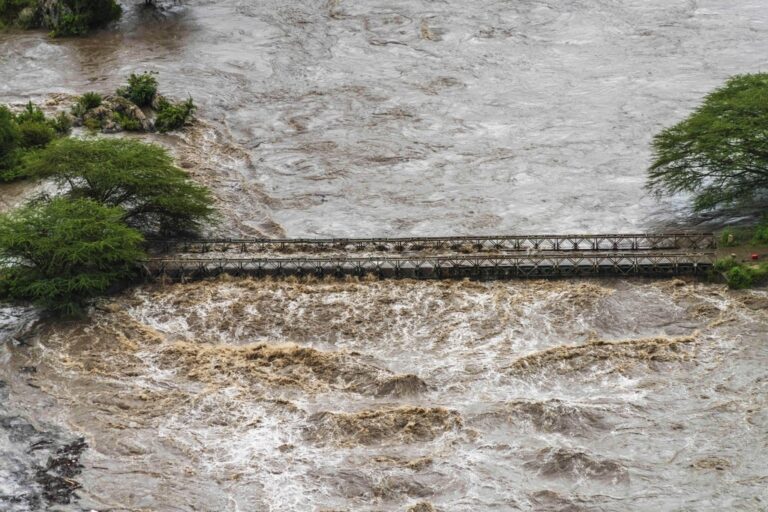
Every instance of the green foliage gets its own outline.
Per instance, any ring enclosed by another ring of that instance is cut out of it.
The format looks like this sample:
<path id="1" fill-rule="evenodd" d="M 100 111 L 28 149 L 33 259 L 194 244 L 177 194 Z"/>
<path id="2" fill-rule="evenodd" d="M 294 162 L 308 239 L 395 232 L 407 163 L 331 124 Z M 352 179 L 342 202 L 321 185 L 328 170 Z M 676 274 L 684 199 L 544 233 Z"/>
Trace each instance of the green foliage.
<path id="1" fill-rule="evenodd" d="M 737 265 L 726 272 L 726 277 L 729 287 L 735 289 L 744 289 L 749 288 L 754 284 L 752 274 L 747 267 Z"/>
<path id="2" fill-rule="evenodd" d="M 53 119 L 49 119 L 49 123 L 56 133 L 60 136 L 66 136 L 71 132 L 73 121 L 69 114 L 65 112 L 59 112 Z"/>
<path id="3" fill-rule="evenodd" d="M 68 190 L 68 196 L 74 198 L 88 198 L 109 206 L 121 207 L 125 212 L 123 218 L 128 224 L 144 231 L 167 236 L 197 233 L 202 225 L 213 217 L 212 198 L 207 189 L 190 181 L 186 173 L 175 166 L 168 152 L 160 146 L 122 139 L 81 140 L 69 138 L 56 141 L 29 159 L 26 170 L 35 176 L 52 178 Z"/>
<path id="4" fill-rule="evenodd" d="M 192 98 L 180 103 L 172 103 L 162 98 L 158 103 L 158 112 L 155 121 L 155 126 L 157 130 L 163 133 L 183 127 L 192 117 L 196 109 L 194 104 Z"/>
<path id="5" fill-rule="evenodd" d="M 26 121 L 18 125 L 21 136 L 20 143 L 20 147 L 26 149 L 31 149 L 44 147 L 57 137 L 57 133 L 48 122 Z"/>
<path id="6" fill-rule="evenodd" d="M 46 118 L 41 109 L 30 101 L 23 111 L 15 115 L 6 106 L 0 106 L 0 182 L 13 181 L 27 176 L 21 165 L 22 159 L 27 152 L 43 147 L 59 136 L 67 135 L 71 128 L 71 121 L 65 113 L 53 118 Z"/>
<path id="7" fill-rule="evenodd" d="M 141 249 L 143 238 L 139 232 L 121 222 L 122 209 L 106 207 L 88 199 L 69 200 L 58 198 L 47 202 L 30 205 L 8 215 L 0 216 L 0 296 L 13 300 L 31 301 L 56 313 L 69 316 L 80 314 L 87 300 L 105 292 L 121 281 L 134 275 L 139 261 L 146 256 Z"/>
<path id="8" fill-rule="evenodd" d="M 18 145 L 21 136 L 14 116 L 6 106 L 0 105 L 0 170 L 8 168 L 11 158 L 13 152 Z"/>
<path id="9" fill-rule="evenodd" d="M 672 194 L 687 192 L 695 194 L 694 203 L 695 210 L 703 210 L 761 198 L 768 192 L 768 139 L 765 135 L 768 124 L 768 73 L 737 75 L 728 80 L 724 86 L 709 94 L 703 103 L 688 118 L 656 135 L 653 140 L 654 160 L 648 172 L 648 188 L 660 194 Z"/>
<path id="10" fill-rule="evenodd" d="M 755 244 L 768 244 L 768 218 L 764 218 L 761 223 L 757 225 L 754 231 L 752 241 Z"/>
<path id="11" fill-rule="evenodd" d="M 138 119 L 133 118 L 121 112 L 113 112 L 113 120 L 118 123 L 123 130 L 130 131 L 143 131 L 143 127 L 141 123 Z"/>
<path id="12" fill-rule="evenodd" d="M 30 100 L 26 105 L 24 110 L 15 116 L 15 119 L 18 124 L 21 124 L 27 122 L 33 122 L 42 123 L 46 122 L 46 118 L 43 112 L 40 107 L 35 104 Z"/>
<path id="13" fill-rule="evenodd" d="M 737 237 L 732 228 L 726 228 L 721 231 L 719 238 L 719 245 L 722 247 L 732 247 L 738 245 Z"/>
<path id="14" fill-rule="evenodd" d="M 77 103 L 82 106 L 85 111 L 95 108 L 99 107 L 102 102 L 102 97 L 99 93 L 93 92 L 86 92 L 79 98 Z"/>
<path id="15" fill-rule="evenodd" d="M 715 261 L 714 265 L 714 269 L 719 272 L 725 272 L 731 269 L 736 266 L 738 266 L 738 262 L 732 257 L 724 257 L 726 258 L 721 258 Z"/>
<path id="16" fill-rule="evenodd" d="M 37 0 L 0 0 L 0 21 L 6 24 L 18 24 L 26 28 L 26 19 L 18 19 L 21 17 L 25 18 L 29 15 L 22 16 L 22 11 L 29 10 L 34 14 L 37 4 Z"/>
<path id="17" fill-rule="evenodd" d="M 157 94 L 158 83 L 155 77 L 155 73 L 149 72 L 145 72 L 139 75 L 132 73 L 128 80 L 128 85 L 117 90 L 117 94 L 128 99 L 139 107 L 147 107 L 151 106 Z"/>
<path id="18" fill-rule="evenodd" d="M 51 22 L 48 27 L 54 37 L 63 36 L 76 36 L 83 35 L 94 29 L 101 28 L 120 18 L 122 10 L 119 4 L 113 0 L 61 0 L 61 5 L 58 9 L 57 15 L 51 18 Z"/>
<path id="19" fill-rule="evenodd" d="M 95 118 L 89 118 L 84 121 L 83 124 L 88 130 L 92 132 L 99 131 L 101 128 L 101 121 L 98 119 L 94 117 Z"/>
<path id="20" fill-rule="evenodd" d="M 743 289 L 750 288 L 768 279 L 768 263 L 756 264 L 757 265 L 739 263 L 733 257 L 725 257 L 717 260 L 714 265 L 714 270 L 723 274 L 725 277 L 729 287 L 735 289 Z"/>

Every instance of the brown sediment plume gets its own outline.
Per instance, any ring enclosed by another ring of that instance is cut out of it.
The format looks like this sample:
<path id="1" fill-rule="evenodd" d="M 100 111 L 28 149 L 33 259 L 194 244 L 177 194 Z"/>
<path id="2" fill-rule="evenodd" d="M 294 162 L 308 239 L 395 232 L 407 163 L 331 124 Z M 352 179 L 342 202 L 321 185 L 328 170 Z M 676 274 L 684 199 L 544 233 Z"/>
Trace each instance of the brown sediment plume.
<path id="1" fill-rule="evenodd" d="M 437 512 L 437 510 L 431 503 L 427 502 L 420 502 L 410 506 L 407 510 L 407 512 Z"/>
<path id="2" fill-rule="evenodd" d="M 345 352 L 325 352 L 292 344 L 252 344 L 240 346 L 202 344 L 180 341 L 163 350 L 160 360 L 166 366 L 179 367 L 188 378 L 208 383 L 229 383 L 237 377 L 280 386 L 292 386 L 308 391 L 320 391 L 330 389 L 337 389 L 380 396 L 384 395 L 399 396 L 418 393 L 427 389 L 426 383 L 414 375 L 393 375 L 387 371 L 357 359 L 358 354 Z"/>
<path id="3" fill-rule="evenodd" d="M 523 400 L 508 402 L 501 407 L 474 417 L 467 422 L 474 426 L 488 424 L 492 426 L 499 423 L 514 423 L 527 422 L 533 425 L 539 431 L 572 435 L 583 435 L 593 430 L 610 428 L 596 409 L 569 405 L 557 399 L 543 401 L 527 401 Z"/>
<path id="4" fill-rule="evenodd" d="M 742 292 L 737 299 L 740 304 L 749 309 L 762 312 L 768 315 L 768 295 L 759 295 L 754 292 Z"/>
<path id="5" fill-rule="evenodd" d="M 696 335 L 671 338 L 665 337 L 646 338 L 623 341 L 592 341 L 583 345 L 573 346 L 562 346 L 527 355 L 515 361 L 506 369 L 521 373 L 540 370 L 549 367 L 553 367 L 559 370 L 577 371 L 587 368 L 604 361 L 615 362 L 617 371 L 624 370 L 624 363 L 633 362 L 658 363 L 684 361 L 690 359 L 691 353 L 685 348 L 696 340 Z"/>
<path id="6" fill-rule="evenodd" d="M 382 464 L 399 467 L 416 471 L 420 471 L 432 465 L 434 460 L 430 457 L 420 457 L 411 459 L 395 456 L 382 456 L 373 457 L 373 461 Z"/>
<path id="7" fill-rule="evenodd" d="M 78 321 L 65 324 L 55 323 L 46 324 L 42 329 L 40 336 L 51 347 L 57 349 L 57 363 L 68 369 L 76 369 L 82 372 L 111 377 L 132 377 L 144 373 L 145 364 L 136 354 L 143 348 L 149 346 L 157 346 L 163 342 L 163 336 L 152 328 L 132 318 L 124 312 L 112 313 L 96 311 L 90 322 Z"/>
<path id="8" fill-rule="evenodd" d="M 342 446 L 387 444 L 392 443 L 408 443 L 429 441 L 447 432 L 458 429 L 463 425 L 459 412 L 443 408 L 398 407 L 389 409 L 367 410 L 354 413 L 328 412 L 317 413 L 308 418 L 311 424 L 307 431 L 307 437 L 314 442 L 338 444 Z"/>
<path id="9" fill-rule="evenodd" d="M 700 459 L 691 464 L 691 467 L 698 469 L 713 469 L 722 471 L 723 470 L 729 469 L 733 466 L 729 460 L 722 458 L 713 456 Z"/>
<path id="10" fill-rule="evenodd" d="M 222 338 L 251 341 L 279 338 L 304 342 L 331 336 L 340 339 L 383 339 L 409 324 L 419 324 L 422 338 L 439 345 L 469 326 L 481 338 L 500 336 L 521 323 L 533 303 L 541 315 L 558 318 L 559 325 L 576 316 L 590 313 L 603 297 L 613 293 L 612 289 L 589 282 L 556 283 L 540 281 L 508 283 L 446 282 L 403 281 L 323 280 L 304 278 L 261 279 L 228 277 L 218 280 L 144 288 L 145 314 L 157 324 L 182 322 L 188 326 L 197 341 L 217 343 Z M 471 314 L 471 323 L 462 317 L 463 313 Z M 476 308 L 479 299 L 484 299 L 482 309 Z"/>
<path id="11" fill-rule="evenodd" d="M 570 499 L 561 495 L 554 491 L 548 490 L 541 490 L 530 495 L 531 503 L 536 506 L 535 510 L 538 512 L 585 512 L 590 509 L 576 504 Z"/>
<path id="12" fill-rule="evenodd" d="M 583 452 L 564 448 L 546 448 L 537 452 L 535 460 L 524 463 L 525 468 L 537 470 L 540 475 L 551 478 L 565 478 L 578 479 L 584 477 L 616 484 L 629 482 L 629 475 L 627 470 L 620 464 L 614 461 L 595 458 Z"/>

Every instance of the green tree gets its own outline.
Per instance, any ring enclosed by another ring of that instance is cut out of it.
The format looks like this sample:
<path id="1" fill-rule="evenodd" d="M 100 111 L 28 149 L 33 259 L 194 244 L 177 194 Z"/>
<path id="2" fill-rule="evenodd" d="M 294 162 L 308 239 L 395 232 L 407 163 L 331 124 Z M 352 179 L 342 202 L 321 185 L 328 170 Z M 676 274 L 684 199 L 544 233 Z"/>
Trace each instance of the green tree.
<path id="1" fill-rule="evenodd" d="M 30 301 L 53 312 L 67 316 L 80 314 L 89 299 L 105 292 L 118 283 L 136 274 L 138 262 L 146 256 L 142 249 L 143 237 L 138 231 L 127 226 L 122 221 L 123 211 L 118 208 L 109 208 L 88 199 L 68 200 L 61 197 L 47 202 L 29 205 L 7 215 L 0 216 L 0 297 L 13 300 Z"/>
<path id="2" fill-rule="evenodd" d="M 205 223 L 211 220 L 214 214 L 211 195 L 207 189 L 192 182 L 184 171 L 175 166 L 169 153 L 160 146 L 127 139 L 103 139 L 85 140 L 66 138 L 54 142 L 28 159 L 26 171 L 34 176 L 52 178 L 67 189 L 68 196 L 74 198 L 88 198 L 109 206 L 121 207 L 124 211 L 123 219 L 126 223 L 147 233 L 171 236 L 197 233 Z"/>
<path id="3" fill-rule="evenodd" d="M 3 172 L 11 168 L 16 162 L 16 149 L 20 142 L 21 136 L 13 115 L 7 107 L 0 105 L 0 181 L 2 181 Z"/>
<path id="4" fill-rule="evenodd" d="M 705 210 L 760 199 L 768 193 L 768 73 L 735 75 L 722 87 L 709 94 L 701 105 L 688 118 L 656 135 L 653 140 L 654 160 L 649 170 L 647 188 L 660 194 L 693 193 L 695 210 Z"/>

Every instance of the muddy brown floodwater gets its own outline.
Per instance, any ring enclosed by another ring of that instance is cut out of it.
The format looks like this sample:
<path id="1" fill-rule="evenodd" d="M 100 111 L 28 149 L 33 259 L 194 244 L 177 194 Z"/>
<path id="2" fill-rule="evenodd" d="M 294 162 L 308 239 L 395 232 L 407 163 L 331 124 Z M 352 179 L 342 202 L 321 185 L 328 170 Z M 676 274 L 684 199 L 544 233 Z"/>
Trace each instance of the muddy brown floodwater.
<path id="1" fill-rule="evenodd" d="M 762 511 L 768 509 L 768 292 L 732 292 L 719 285 L 677 281 L 611 280 L 472 282 L 221 280 L 180 285 L 146 286 L 100 303 L 88 322 L 42 323 L 33 309 L 0 306 L 0 509 L 16 512 L 37 510 L 184 511 L 386 510 L 689 511 L 719 510 Z M 196 99 L 201 120 L 183 134 L 150 137 L 174 149 L 181 165 L 214 190 L 224 216 L 218 233 L 275 236 L 384 236 L 639 230 L 702 226 L 703 219 L 688 219 L 684 196 L 658 202 L 641 192 L 652 133 L 682 117 L 730 74 L 763 70 L 768 49 L 768 11 L 762 1 L 690 0 L 320 1 L 191 1 L 153 13 L 130 3 L 119 27 L 84 38 L 55 40 L 34 32 L 0 32 L 0 102 L 19 104 L 32 97 L 55 109 L 83 90 L 113 91 L 131 71 L 156 70 L 165 94 Z M 0 209 L 10 208 L 33 192 L 3 186 Z"/>
<path id="2" fill-rule="evenodd" d="M 764 291 L 733 293 L 720 286 L 678 281 L 588 281 L 485 283 L 461 282 L 242 280 L 226 279 L 182 285 L 145 287 L 99 306 L 90 321 L 31 327 L 22 346 L 7 345 L 2 378 L 24 415 L 85 436 L 90 447 L 82 454 L 78 507 L 118 510 L 402 510 L 424 501 L 441 510 L 764 510 L 768 498 L 765 447 L 768 424 L 768 295 Z"/>

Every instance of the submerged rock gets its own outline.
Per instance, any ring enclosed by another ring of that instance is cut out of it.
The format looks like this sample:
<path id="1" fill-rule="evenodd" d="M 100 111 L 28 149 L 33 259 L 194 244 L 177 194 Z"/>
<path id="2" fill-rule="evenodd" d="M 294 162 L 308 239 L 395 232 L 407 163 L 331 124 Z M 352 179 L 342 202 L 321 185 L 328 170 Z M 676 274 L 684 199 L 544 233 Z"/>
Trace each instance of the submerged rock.
<path id="1" fill-rule="evenodd" d="M 129 100 L 118 95 L 107 95 L 102 98 L 101 105 L 76 114 L 74 126 L 85 126 L 92 129 L 98 129 L 104 133 L 114 133 L 122 131 L 138 131 L 149 132 L 154 130 L 154 126 L 150 118 L 145 114 L 143 110 Z"/>

